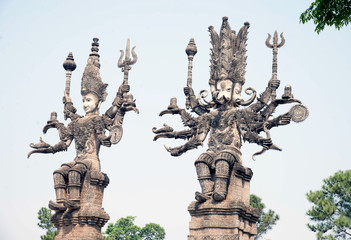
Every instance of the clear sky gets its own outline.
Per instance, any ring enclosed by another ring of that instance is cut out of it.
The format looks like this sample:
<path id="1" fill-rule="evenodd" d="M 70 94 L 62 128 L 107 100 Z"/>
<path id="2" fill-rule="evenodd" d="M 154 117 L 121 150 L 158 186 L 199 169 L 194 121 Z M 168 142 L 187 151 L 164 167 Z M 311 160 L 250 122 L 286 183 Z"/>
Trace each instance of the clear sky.
<path id="1" fill-rule="evenodd" d="M 100 152 L 102 171 L 107 173 L 111 181 L 105 192 L 103 207 L 111 216 L 110 223 L 128 215 L 137 216 L 136 223 L 140 225 L 153 221 L 165 227 L 168 240 L 186 239 L 190 218 L 187 208 L 199 188 L 193 162 L 206 148 L 199 148 L 176 158 L 170 156 L 162 145 L 175 146 L 182 144 L 181 140 L 160 140 L 153 142 L 152 126 L 161 127 L 164 122 L 180 130 L 184 129 L 178 116 L 158 117 L 159 112 L 167 107 L 172 96 L 177 97 L 179 106 L 184 107 L 183 88 L 186 84 L 187 70 L 187 57 L 184 51 L 190 38 L 194 37 L 199 51 L 194 60 L 193 84 L 196 94 L 202 89 L 208 89 L 210 40 L 207 28 L 212 25 L 219 30 L 223 16 L 228 16 L 232 29 L 238 30 L 246 20 L 251 24 L 248 43 L 246 86 L 254 87 L 259 93 L 263 91 L 271 75 L 272 52 L 264 44 L 268 33 L 283 32 L 287 42 L 278 52 L 278 78 L 282 81 L 277 93 L 281 95 L 286 84 L 292 85 L 293 94 L 309 108 L 310 116 L 305 122 L 277 128 L 271 131 L 272 138 L 275 144 L 282 148 L 283 152 L 269 151 L 252 161 L 250 156 L 261 148 L 256 145 L 247 143 L 242 147 L 244 164 L 252 169 L 254 174 L 251 184 L 251 192 L 261 197 L 268 208 L 272 209 L 280 215 L 279 223 L 266 235 L 266 239 L 277 240 L 314 239 L 314 234 L 307 229 L 308 220 L 305 213 L 310 206 L 305 196 L 306 192 L 320 188 L 322 180 L 338 170 L 350 168 L 350 121 L 349 98 L 351 69 L 350 26 L 338 31 L 328 28 L 317 36 L 313 24 L 299 24 L 299 16 L 309 5 L 310 1 L 253 0 L 245 1 L 226 0 L 214 1 L 157 0 L 103 1 L 86 1 L 0 0 L 0 64 L 1 68 L 0 121 L 1 134 L 0 213 L 0 239 L 13 240 L 23 239 L 34 240 L 44 233 L 36 224 L 38 210 L 55 198 L 51 173 L 63 163 L 71 161 L 75 154 L 73 144 L 68 151 L 51 155 L 34 155 L 28 160 L 29 143 L 38 141 L 40 137 L 52 145 L 59 141 L 57 131 L 51 130 L 44 136 L 42 130 L 52 111 L 56 111 L 60 121 L 64 121 L 62 99 L 65 83 L 65 72 L 62 65 L 69 51 L 73 52 L 77 67 L 72 76 L 71 97 L 80 114 L 84 113 L 81 105 L 80 80 L 90 52 L 92 37 L 100 37 L 101 73 L 103 81 L 109 84 L 107 101 L 102 104 L 101 113 L 109 107 L 124 76 L 116 66 L 120 49 L 124 49 L 128 36 L 136 49 L 139 59 L 130 72 L 130 87 L 140 111 L 140 115 L 130 112 L 125 118 L 124 135 L 120 143 L 109 148 L 102 148 Z M 283 107 L 277 113 L 289 110 Z"/>

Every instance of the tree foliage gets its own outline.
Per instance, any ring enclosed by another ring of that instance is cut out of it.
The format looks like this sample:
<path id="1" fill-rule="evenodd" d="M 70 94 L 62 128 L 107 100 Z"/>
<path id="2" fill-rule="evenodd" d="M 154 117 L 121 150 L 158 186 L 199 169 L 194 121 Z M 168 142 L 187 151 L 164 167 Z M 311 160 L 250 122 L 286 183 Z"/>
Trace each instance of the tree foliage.
<path id="1" fill-rule="evenodd" d="M 250 205 L 253 207 L 258 209 L 260 213 L 260 219 L 259 217 L 256 227 L 257 225 L 257 231 L 256 240 L 261 239 L 262 236 L 267 233 L 268 230 L 272 229 L 272 227 L 276 224 L 279 219 L 279 215 L 274 212 L 274 211 L 270 209 L 266 212 L 264 211 L 265 207 L 265 204 L 263 203 L 261 198 L 251 193 L 250 198 Z"/>
<path id="2" fill-rule="evenodd" d="M 338 240 L 337 239 L 343 240 L 351 239 L 351 170 L 344 171 L 339 171 L 329 178 L 323 180 L 324 183 L 320 191 L 311 191 L 306 194 L 309 201 L 313 204 L 312 208 L 307 211 L 307 215 L 314 224 L 309 224 L 307 225 L 309 229 L 316 233 L 318 239 Z"/>
<path id="3" fill-rule="evenodd" d="M 316 24 L 315 30 L 318 34 L 324 29 L 326 25 L 329 26 L 335 26 L 336 29 L 340 30 L 341 27 L 348 25 L 351 21 L 351 0 L 316 0 L 311 3 L 310 7 L 306 10 L 300 15 L 300 22 L 305 23 L 311 20 Z"/>
<path id="4" fill-rule="evenodd" d="M 43 207 L 38 211 L 38 217 L 39 223 L 37 223 L 38 226 L 43 229 L 46 230 L 46 234 L 41 236 L 41 240 L 54 240 L 55 237 L 57 233 L 57 231 L 53 224 L 51 223 L 50 219 L 52 214 L 50 209 Z"/>
<path id="5" fill-rule="evenodd" d="M 135 217 L 131 216 L 127 216 L 127 217 L 118 219 L 115 224 L 111 223 L 108 226 L 106 232 L 107 236 L 104 237 L 105 240 L 161 240 L 165 239 L 165 230 L 160 225 L 153 223 L 148 223 L 142 228 L 134 224 Z"/>

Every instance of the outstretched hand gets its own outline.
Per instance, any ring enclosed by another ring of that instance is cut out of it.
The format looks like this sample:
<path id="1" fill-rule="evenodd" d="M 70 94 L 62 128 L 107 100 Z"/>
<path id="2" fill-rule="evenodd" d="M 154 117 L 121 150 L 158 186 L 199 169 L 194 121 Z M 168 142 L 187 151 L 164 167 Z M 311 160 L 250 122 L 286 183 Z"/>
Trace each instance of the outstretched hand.
<path id="1" fill-rule="evenodd" d="M 279 88 L 280 84 L 280 80 L 276 79 L 271 79 L 268 84 L 268 85 L 271 89 L 275 89 Z"/>
<path id="2" fill-rule="evenodd" d="M 291 120 L 291 115 L 290 117 L 289 113 L 284 113 L 286 114 L 279 115 L 277 121 L 278 119 L 278 125 L 285 125 L 289 124 Z"/>
<path id="3" fill-rule="evenodd" d="M 36 149 L 48 148 L 51 147 L 50 144 L 49 144 L 42 140 L 41 136 L 40 138 L 40 142 L 36 144 L 32 143 L 30 143 L 30 147 Z"/>
<path id="4" fill-rule="evenodd" d="M 128 93 L 130 90 L 130 85 L 122 84 L 119 89 L 119 93 L 120 91 L 123 95 L 123 93 Z"/>
<path id="5" fill-rule="evenodd" d="M 171 156 L 180 156 L 183 152 L 183 147 L 181 146 L 173 148 L 169 147 L 168 148 L 165 144 L 164 146 L 169 153 L 170 151 Z"/>
<path id="6" fill-rule="evenodd" d="M 68 92 L 64 91 L 64 95 L 63 102 L 65 103 L 72 102 L 71 97 L 66 93 Z"/>
<path id="7" fill-rule="evenodd" d="M 193 95 L 194 95 L 194 92 L 192 88 L 190 87 L 184 87 L 183 91 L 184 89 L 184 93 L 186 96 Z"/>
<path id="8" fill-rule="evenodd" d="M 28 159 L 33 153 L 53 153 L 53 149 L 51 145 L 43 141 L 41 137 L 40 138 L 40 142 L 36 144 L 32 143 L 30 145 L 31 148 L 34 148 L 34 150 L 30 151 L 27 156 Z"/>
<path id="9" fill-rule="evenodd" d="M 272 147 L 273 143 L 271 139 L 272 138 L 263 138 L 261 139 L 260 140 L 260 145 L 266 150 L 270 149 Z"/>
<path id="10" fill-rule="evenodd" d="M 105 136 L 101 138 L 100 141 L 102 145 L 107 147 L 111 147 L 111 140 L 110 142 L 111 136 L 106 136 L 108 137 Z"/>

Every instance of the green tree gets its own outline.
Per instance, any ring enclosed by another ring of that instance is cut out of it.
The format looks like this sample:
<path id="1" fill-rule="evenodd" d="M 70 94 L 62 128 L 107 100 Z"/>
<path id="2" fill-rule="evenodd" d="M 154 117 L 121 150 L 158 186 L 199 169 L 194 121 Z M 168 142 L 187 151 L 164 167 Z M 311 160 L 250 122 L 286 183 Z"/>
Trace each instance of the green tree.
<path id="1" fill-rule="evenodd" d="M 153 223 L 148 223 L 141 229 L 140 233 L 142 237 L 143 240 L 161 240 L 165 239 L 165 230 L 160 225 Z"/>
<path id="2" fill-rule="evenodd" d="M 104 237 L 105 240 L 161 240 L 165 239 L 165 230 L 160 225 L 153 223 L 148 223 L 142 228 L 134 224 L 135 217 L 131 216 L 127 216 L 127 217 L 118 219 L 115 224 L 111 223 L 108 226 L 106 232 L 107 236 Z"/>
<path id="3" fill-rule="evenodd" d="M 318 34 L 324 29 L 326 25 L 329 26 L 335 26 L 336 29 L 340 30 L 341 27 L 348 25 L 351 21 L 351 0 L 316 0 L 312 2 L 308 9 L 303 12 L 300 16 L 300 22 L 305 23 L 311 20 L 316 24 L 315 30 Z"/>
<path id="4" fill-rule="evenodd" d="M 314 224 L 309 224 L 307 225 L 309 229 L 316 233 L 318 240 L 321 239 L 335 240 L 340 239 L 341 240 L 351 239 L 351 170 L 344 171 L 339 171 L 329 178 L 323 180 L 324 184 L 322 186 L 321 190 L 311 191 L 306 194 L 308 200 L 313 204 L 312 208 L 307 211 L 307 215 Z"/>
<path id="5" fill-rule="evenodd" d="M 261 239 L 262 236 L 267 233 L 268 230 L 272 229 L 272 227 L 276 224 L 279 219 L 279 215 L 274 212 L 274 211 L 270 209 L 266 212 L 264 211 L 265 207 L 265 204 L 263 203 L 261 198 L 251 193 L 250 198 L 250 205 L 253 207 L 258 209 L 260 213 L 260 219 L 259 217 L 256 227 L 257 225 L 257 231 L 256 240 Z"/>
<path id="6" fill-rule="evenodd" d="M 51 210 L 44 207 L 43 207 L 38 211 L 38 215 L 39 223 L 36 224 L 41 228 L 46 230 L 46 234 L 41 236 L 40 235 L 41 240 L 54 240 L 55 237 L 57 233 L 57 231 L 53 224 L 52 224 L 50 220 L 52 213 L 51 215 Z"/>

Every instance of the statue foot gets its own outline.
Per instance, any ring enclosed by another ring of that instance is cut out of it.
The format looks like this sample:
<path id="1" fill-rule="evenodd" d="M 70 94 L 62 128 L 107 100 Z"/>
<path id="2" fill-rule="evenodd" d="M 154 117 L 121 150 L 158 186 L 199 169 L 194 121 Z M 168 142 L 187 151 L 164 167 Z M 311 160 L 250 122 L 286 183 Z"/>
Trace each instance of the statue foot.
<path id="1" fill-rule="evenodd" d="M 199 192 L 196 192 L 195 195 L 195 199 L 199 202 L 204 202 L 209 199 L 210 199 L 210 196 L 208 194 L 204 194 Z"/>
<path id="2" fill-rule="evenodd" d="M 213 199 L 216 201 L 222 201 L 226 199 L 226 194 L 222 193 L 215 192 L 213 195 Z"/>
<path id="3" fill-rule="evenodd" d="M 64 211 L 68 208 L 62 203 L 57 203 L 50 200 L 48 205 L 49 209 L 57 211 Z"/>
<path id="4" fill-rule="evenodd" d="M 74 210 L 80 209 L 80 202 L 73 201 L 71 200 L 65 199 L 64 202 L 64 206 L 65 206 L 70 209 L 73 210 Z"/>

